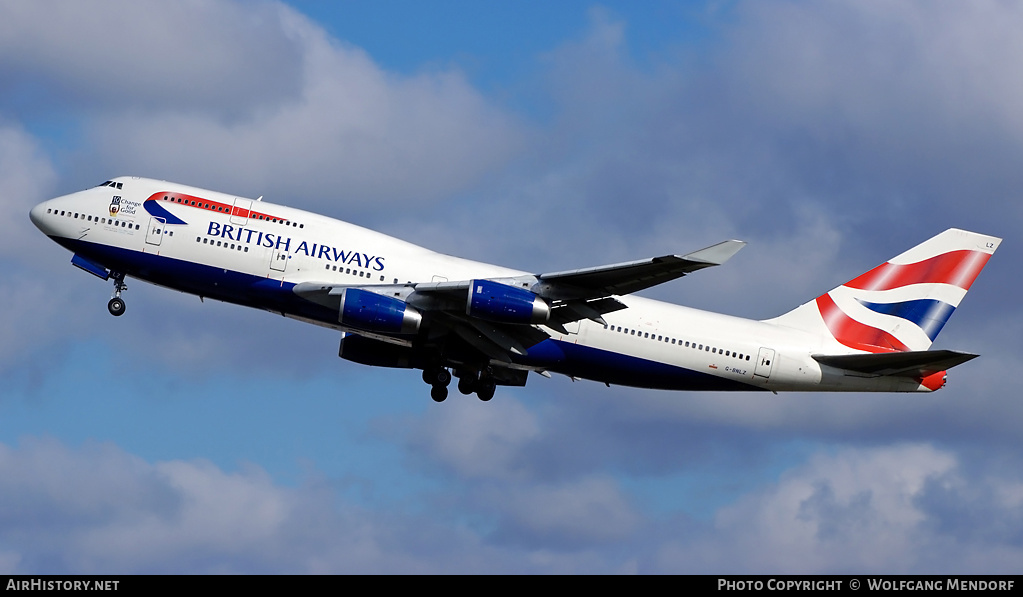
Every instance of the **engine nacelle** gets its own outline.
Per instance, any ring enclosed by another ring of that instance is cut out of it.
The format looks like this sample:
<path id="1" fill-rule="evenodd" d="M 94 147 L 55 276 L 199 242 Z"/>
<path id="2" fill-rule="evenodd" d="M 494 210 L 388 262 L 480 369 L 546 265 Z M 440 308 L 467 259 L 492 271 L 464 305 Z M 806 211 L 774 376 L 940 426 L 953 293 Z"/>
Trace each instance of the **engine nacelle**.
<path id="1" fill-rule="evenodd" d="M 522 324 L 541 324 L 547 322 L 550 316 L 550 308 L 546 301 L 529 290 L 486 280 L 473 280 L 470 285 L 466 308 L 466 313 L 473 317 L 501 323 Z"/>
<path id="2" fill-rule="evenodd" d="M 417 332 L 422 320 L 422 314 L 402 300 L 355 288 L 347 288 L 342 291 L 339 313 L 339 322 L 343 325 L 367 331 L 391 334 L 413 334 Z"/>
<path id="3" fill-rule="evenodd" d="M 347 334 L 342 337 L 339 349 L 339 358 L 362 364 L 371 366 L 397 368 L 413 368 L 413 352 L 410 347 L 402 346 L 363 337 L 357 334 Z"/>

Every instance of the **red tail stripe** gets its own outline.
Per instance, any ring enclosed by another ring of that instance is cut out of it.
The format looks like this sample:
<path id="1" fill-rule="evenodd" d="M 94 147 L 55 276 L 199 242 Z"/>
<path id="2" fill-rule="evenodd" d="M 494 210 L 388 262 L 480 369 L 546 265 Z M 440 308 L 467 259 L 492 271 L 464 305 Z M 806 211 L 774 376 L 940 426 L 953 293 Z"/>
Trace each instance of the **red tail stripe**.
<path id="1" fill-rule="evenodd" d="M 836 340 L 851 348 L 875 353 L 882 352 L 907 351 L 910 349 L 896 338 L 883 330 L 866 325 L 851 318 L 839 308 L 829 294 L 824 294 L 816 299 L 817 306 L 827 327 Z"/>
<path id="2" fill-rule="evenodd" d="M 936 391 L 945 385 L 947 372 L 945 371 L 940 371 L 924 377 L 920 380 L 920 384 L 932 391 Z"/>
<path id="3" fill-rule="evenodd" d="M 965 250 L 956 250 L 912 264 L 900 265 L 885 263 L 846 283 L 845 286 L 865 290 L 887 290 L 920 283 L 934 283 L 949 284 L 968 290 L 990 257 L 990 254 L 979 251 Z"/>

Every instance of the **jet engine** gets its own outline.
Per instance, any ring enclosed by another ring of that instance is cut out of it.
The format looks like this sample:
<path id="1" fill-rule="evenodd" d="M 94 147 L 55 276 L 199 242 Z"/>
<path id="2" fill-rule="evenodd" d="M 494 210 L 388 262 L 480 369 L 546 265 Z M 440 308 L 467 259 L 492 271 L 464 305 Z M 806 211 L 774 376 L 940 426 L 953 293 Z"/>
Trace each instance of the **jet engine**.
<path id="1" fill-rule="evenodd" d="M 466 313 L 470 316 L 499 323 L 522 324 L 541 324 L 547 322 L 550 316 L 550 307 L 545 300 L 528 290 L 486 280 L 473 280 L 470 285 L 466 308 Z"/>
<path id="2" fill-rule="evenodd" d="M 357 334 L 344 334 L 339 347 L 339 358 L 366 365 L 393 368 L 413 368 L 413 350 L 409 347 L 389 343 L 364 337 Z"/>
<path id="3" fill-rule="evenodd" d="M 399 299 L 356 288 L 345 288 L 341 295 L 339 314 L 339 322 L 343 325 L 367 331 L 391 334 L 413 334 L 417 332 L 423 318 L 416 309 Z"/>

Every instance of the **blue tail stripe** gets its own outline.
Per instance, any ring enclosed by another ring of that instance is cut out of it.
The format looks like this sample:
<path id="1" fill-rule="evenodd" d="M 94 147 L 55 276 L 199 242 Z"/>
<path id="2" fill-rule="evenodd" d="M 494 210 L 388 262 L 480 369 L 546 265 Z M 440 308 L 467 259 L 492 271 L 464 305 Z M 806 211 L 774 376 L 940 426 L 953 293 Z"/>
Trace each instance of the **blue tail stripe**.
<path id="1" fill-rule="evenodd" d="M 933 342 L 956 308 L 952 305 L 944 302 L 931 299 L 922 299 L 893 303 L 873 303 L 857 299 L 863 306 L 877 313 L 898 317 L 912 322 L 922 329 Z"/>

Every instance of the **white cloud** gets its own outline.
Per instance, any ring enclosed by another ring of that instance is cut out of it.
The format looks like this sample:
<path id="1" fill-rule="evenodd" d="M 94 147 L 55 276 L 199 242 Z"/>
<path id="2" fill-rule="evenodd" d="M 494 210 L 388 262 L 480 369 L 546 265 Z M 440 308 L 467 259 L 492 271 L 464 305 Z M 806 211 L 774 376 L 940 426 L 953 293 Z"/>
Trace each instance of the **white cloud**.
<path id="1" fill-rule="evenodd" d="M 493 481 L 445 490 L 453 508 L 439 508 L 438 496 L 420 496 L 431 508 L 415 515 L 393 505 L 367 509 L 345 502 L 324 479 L 312 478 L 294 489 L 279 485 L 258 467 L 248 465 L 230 473 L 204 460 L 149 463 L 110 444 L 89 443 L 73 450 L 52 439 L 25 438 L 17 448 L 0 445 L 0 569 L 8 573 L 295 573 L 493 571 L 623 571 L 730 573 L 914 573 L 1005 573 L 1018 570 L 1021 559 L 1019 501 L 1021 482 L 1016 471 L 982 475 L 965 471 L 959 456 L 923 443 L 819 453 L 717 511 L 709 526 L 645 518 L 616 479 L 599 474 L 551 483 Z"/>
<path id="2" fill-rule="evenodd" d="M 34 139 L 17 126 L 5 125 L 0 120 L 0 204 L 4 209 L 5 217 L 0 218 L 0 258 L 25 257 L 27 246 L 40 246 L 45 243 L 33 242 L 39 240 L 38 230 L 28 222 L 28 211 L 36 204 L 51 197 L 57 177 L 52 165 L 47 157 L 43 155 Z"/>
<path id="3" fill-rule="evenodd" d="M 24 438 L 17 449 L 0 444 L 0 570 L 14 574 L 65 573 L 323 573 L 555 571 L 608 570 L 606 560 L 588 547 L 616 540 L 629 531 L 636 518 L 611 480 L 594 478 L 559 486 L 523 487 L 499 498 L 508 516 L 502 524 L 503 541 L 496 541 L 458 522 L 471 512 L 450 513 L 437 510 L 414 515 L 397 508 L 364 509 L 341 500 L 325 479 L 313 478 L 296 488 L 281 487 L 259 468 L 251 465 L 230 473 L 206 461 L 172 460 L 151 464 L 110 444 L 89 443 L 76 450 L 51 439 Z M 523 533 L 515 527 L 571 543 L 563 549 L 504 547 L 500 543 L 520 543 Z"/>
<path id="4" fill-rule="evenodd" d="M 912 566 L 916 546 L 912 532 L 925 518 L 913 502 L 928 479 L 948 473 L 956 464 L 952 457 L 928 447 L 908 446 L 901 448 L 860 452 L 846 451 L 835 457 L 818 457 L 762 494 L 748 497 L 736 505 L 719 512 L 715 526 L 727 536 L 744 535 L 746 548 L 736 546 L 742 557 L 751 567 L 767 570 L 793 571 L 821 570 L 844 560 L 849 569 L 904 570 Z"/>
<path id="5" fill-rule="evenodd" d="M 26 438 L 17 449 L 0 445 L 0 481 L 4 515 L 0 519 L 0 559 L 9 573 L 152 573 L 330 572 L 400 569 L 409 559 L 398 548 L 390 555 L 381 546 L 400 525 L 390 530 L 373 522 L 373 516 L 337 501 L 327 488 L 315 481 L 295 489 L 278 486 L 258 467 L 250 466 L 228 473 L 205 461 L 170 461 L 150 464 L 109 444 L 88 444 L 80 449 L 69 449 L 55 440 Z"/>
<path id="6" fill-rule="evenodd" d="M 520 543 L 530 546 L 552 549 L 569 549 L 594 546 L 628 539 L 639 527 L 642 519 L 616 481 L 611 477 L 595 476 L 553 484 L 513 485 L 494 487 L 482 492 L 481 500 L 497 512 L 500 520 L 495 539 L 500 542 Z"/>
<path id="7" fill-rule="evenodd" d="M 300 50 L 281 25 L 282 6 L 271 3 L 241 3 L 228 0 L 191 0 L 184 2 L 101 0 L 85 3 L 71 1 L 19 2 L 15 0 L 0 4 L 0 78 L 7 79 L 8 101 L 25 110 L 33 110 L 33 105 L 17 105 L 30 99 L 76 111 L 86 108 L 97 111 L 206 110 L 234 119 L 257 106 L 276 103 L 296 94 L 301 79 Z"/>
<path id="8" fill-rule="evenodd" d="M 980 478 L 965 475 L 958 457 L 927 444 L 905 444 L 878 448 L 842 449 L 833 454 L 817 454 L 804 464 L 786 472 L 779 481 L 749 494 L 717 512 L 712 530 L 690 544 L 683 540 L 665 542 L 658 556 L 661 565 L 671 569 L 757 573 L 899 573 L 922 572 L 963 573 L 1006 573 L 1018 568 L 1023 552 L 1011 533 L 1018 533 L 1020 517 L 997 497 L 1017 486 L 1019 481 L 1010 477 Z M 990 521 L 974 528 L 984 541 L 957 527 L 960 520 L 997 520 L 1015 531 L 998 535 Z M 957 512 L 942 511 L 939 504 L 956 504 Z"/>
<path id="9" fill-rule="evenodd" d="M 306 197 L 303 207 L 341 208 L 371 211 L 399 205 L 422 210 L 440 197 L 463 189 L 519 152 L 524 138 L 520 123 L 493 106 L 456 71 L 425 72 L 407 77 L 383 71 L 362 51 L 331 39 L 323 30 L 291 10 L 282 8 L 274 14 L 280 19 L 277 24 L 300 52 L 301 85 L 292 97 L 240 119 L 224 120 L 216 110 L 195 114 L 175 110 L 110 114 L 89 123 L 88 143 L 100 149 L 99 166 L 162 178 L 179 178 L 238 194 L 263 195 L 272 200 L 293 203 L 296 196 Z"/>
<path id="10" fill-rule="evenodd" d="M 529 472 L 523 469 L 523 450 L 540 432 L 536 416 L 511 396 L 501 394 L 493 402 L 483 403 L 477 400 L 450 400 L 442 408 L 429 410 L 424 419 L 415 423 L 409 440 L 413 453 L 425 452 L 433 460 L 464 478 L 475 479 L 522 479 Z"/>

